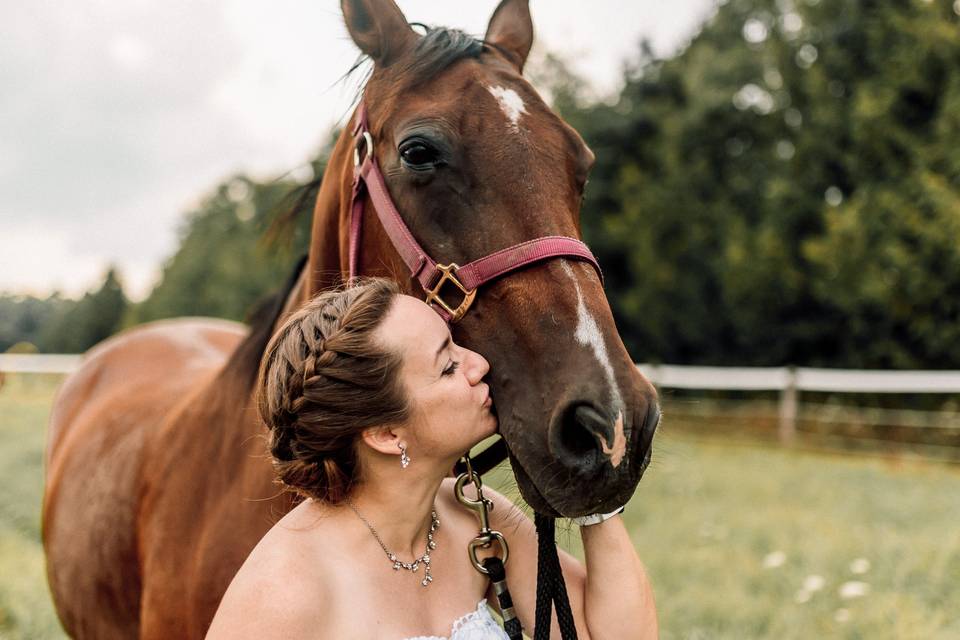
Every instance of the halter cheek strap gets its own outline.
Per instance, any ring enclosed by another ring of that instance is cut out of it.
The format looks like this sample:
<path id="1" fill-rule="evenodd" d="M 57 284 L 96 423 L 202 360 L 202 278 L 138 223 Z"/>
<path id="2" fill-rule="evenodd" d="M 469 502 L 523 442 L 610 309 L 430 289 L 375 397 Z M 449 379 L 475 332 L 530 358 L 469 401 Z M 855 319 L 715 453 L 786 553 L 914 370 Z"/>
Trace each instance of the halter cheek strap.
<path id="1" fill-rule="evenodd" d="M 355 140 L 354 157 L 354 178 L 352 196 L 349 243 L 349 275 L 351 279 L 358 275 L 360 243 L 365 194 L 369 196 L 380 222 L 398 253 L 426 293 L 425 301 L 449 322 L 456 322 L 462 318 L 474 300 L 478 288 L 483 284 L 526 266 L 556 257 L 572 258 L 588 262 L 595 268 L 602 282 L 602 272 L 590 249 L 580 240 L 564 236 L 549 236 L 533 239 L 505 248 L 461 266 L 453 263 L 441 264 L 431 258 L 418 242 L 402 218 L 393 202 L 373 152 L 373 140 L 368 127 L 365 106 L 361 103 L 357 110 L 353 132 Z M 459 290 L 463 298 L 456 306 L 446 303 L 440 292 L 448 283 Z"/>

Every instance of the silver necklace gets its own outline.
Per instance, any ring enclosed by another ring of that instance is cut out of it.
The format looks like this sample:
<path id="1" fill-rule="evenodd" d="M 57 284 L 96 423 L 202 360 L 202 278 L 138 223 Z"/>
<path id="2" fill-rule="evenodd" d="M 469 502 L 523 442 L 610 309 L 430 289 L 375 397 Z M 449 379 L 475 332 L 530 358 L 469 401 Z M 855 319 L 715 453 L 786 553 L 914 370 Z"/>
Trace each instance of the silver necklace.
<path id="1" fill-rule="evenodd" d="M 394 571 L 404 569 L 415 573 L 422 563 L 424 567 L 424 577 L 421 581 L 422 587 L 427 587 L 432 581 L 430 552 L 436 548 L 437 544 L 434 540 L 434 534 L 439 527 L 440 522 L 434 506 L 431 512 L 431 522 L 427 537 L 424 554 L 408 563 L 399 560 L 397 556 L 387 548 L 375 529 L 350 500 L 346 500 L 347 504 L 351 509 L 366 526 L 384 551 L 389 561 L 393 563 Z"/>

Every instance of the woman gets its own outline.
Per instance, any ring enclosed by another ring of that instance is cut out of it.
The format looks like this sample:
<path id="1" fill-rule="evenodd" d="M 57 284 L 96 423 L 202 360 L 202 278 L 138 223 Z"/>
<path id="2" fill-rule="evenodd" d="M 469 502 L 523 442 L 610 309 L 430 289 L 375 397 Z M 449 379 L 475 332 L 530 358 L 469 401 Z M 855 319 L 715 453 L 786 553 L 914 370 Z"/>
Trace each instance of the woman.
<path id="1" fill-rule="evenodd" d="M 377 279 L 340 291 L 323 293 L 289 318 L 268 346 L 259 375 L 258 408 L 270 431 L 270 447 L 279 480 L 306 498 L 266 533 L 235 576 L 209 630 L 208 638 L 386 638 L 433 637 L 505 639 L 485 604 L 497 605 L 487 579 L 472 567 L 465 550 L 478 531 L 476 516 L 455 501 L 449 471 L 463 452 L 498 430 L 485 377 L 490 366 L 482 356 L 455 344 L 444 321 L 422 301 L 400 294 L 393 283 Z M 651 588 L 619 515 L 581 528 L 587 567 L 561 551 L 561 562 L 580 638 L 655 638 L 658 632 Z M 494 504 L 490 523 L 503 533 L 512 551 L 506 573 L 516 611 L 526 630 L 532 634 L 536 579 L 537 537 L 531 521 L 505 498 L 487 489 Z"/>

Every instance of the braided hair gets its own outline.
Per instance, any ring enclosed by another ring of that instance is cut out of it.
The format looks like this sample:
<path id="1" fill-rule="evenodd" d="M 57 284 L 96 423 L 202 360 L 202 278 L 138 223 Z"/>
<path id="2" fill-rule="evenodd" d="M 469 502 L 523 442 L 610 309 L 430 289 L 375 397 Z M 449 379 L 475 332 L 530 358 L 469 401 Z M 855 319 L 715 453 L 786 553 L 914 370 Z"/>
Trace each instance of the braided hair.
<path id="1" fill-rule="evenodd" d="M 366 279 L 353 286 L 320 294 L 290 316 L 268 344 L 259 371 L 257 390 L 257 408 L 269 431 L 269 445 L 277 480 L 301 495 L 336 505 L 347 498 L 360 476 L 356 445 L 361 433 L 368 428 L 405 422 L 411 412 L 400 376 L 401 356 L 377 343 L 374 333 L 387 314 L 400 289 L 391 280 Z"/>

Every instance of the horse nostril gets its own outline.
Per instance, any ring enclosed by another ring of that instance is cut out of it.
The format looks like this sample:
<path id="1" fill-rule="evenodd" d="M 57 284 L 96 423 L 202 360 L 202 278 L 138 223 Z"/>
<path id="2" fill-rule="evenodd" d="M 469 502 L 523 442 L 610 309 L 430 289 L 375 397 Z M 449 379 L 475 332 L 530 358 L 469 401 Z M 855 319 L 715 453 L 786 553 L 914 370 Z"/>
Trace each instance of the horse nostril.
<path id="1" fill-rule="evenodd" d="M 557 446 L 556 455 L 565 466 L 583 471 L 590 471 L 599 464 L 600 438 L 604 438 L 610 427 L 609 421 L 600 413 L 590 406 L 581 404 L 570 408 L 564 413 L 555 438 Z"/>

